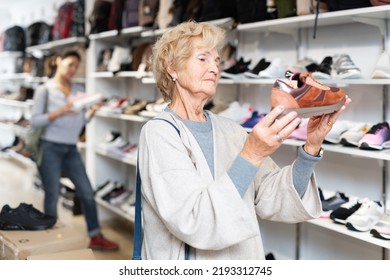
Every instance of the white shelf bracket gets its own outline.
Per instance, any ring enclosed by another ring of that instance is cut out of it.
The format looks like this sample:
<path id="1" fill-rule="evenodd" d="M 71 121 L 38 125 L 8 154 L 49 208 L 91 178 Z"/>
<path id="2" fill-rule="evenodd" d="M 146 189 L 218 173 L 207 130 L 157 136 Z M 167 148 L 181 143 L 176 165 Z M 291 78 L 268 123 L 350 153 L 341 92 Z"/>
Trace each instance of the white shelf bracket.
<path id="1" fill-rule="evenodd" d="M 382 36 L 385 36 L 386 32 L 385 20 L 383 19 L 377 19 L 364 17 L 354 16 L 352 19 L 356 22 L 358 22 L 366 24 L 375 26 L 379 29 Z"/>
<path id="2" fill-rule="evenodd" d="M 378 28 L 380 32 L 382 39 L 382 48 L 383 50 L 387 50 L 386 46 L 387 36 L 387 20 L 385 19 L 379 19 L 363 17 L 356 16 L 352 18 L 354 20 L 352 21 L 363 23 L 365 24 L 374 26 Z"/>
<path id="3" fill-rule="evenodd" d="M 268 32 L 273 32 L 277 33 L 286 34 L 292 36 L 296 44 L 298 43 L 298 35 L 299 29 L 297 28 L 288 28 L 282 27 L 284 28 L 273 26 L 275 27 L 270 27 L 268 28 Z"/>

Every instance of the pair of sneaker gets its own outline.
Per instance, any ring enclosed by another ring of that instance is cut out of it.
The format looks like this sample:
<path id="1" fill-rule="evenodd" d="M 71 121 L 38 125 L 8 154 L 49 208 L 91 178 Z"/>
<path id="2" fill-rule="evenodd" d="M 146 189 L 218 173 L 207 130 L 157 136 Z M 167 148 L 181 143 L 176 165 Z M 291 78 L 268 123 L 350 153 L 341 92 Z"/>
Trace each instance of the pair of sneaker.
<path id="1" fill-rule="evenodd" d="M 20 203 L 18 207 L 14 208 L 10 207 L 8 204 L 4 205 L 0 213 L 0 230 L 44 230 L 52 228 L 56 224 L 57 220 L 56 218 L 49 215 L 43 213 L 37 209 L 31 204 L 24 203 Z"/>
<path id="2" fill-rule="evenodd" d="M 358 147 L 359 142 L 367 132 L 371 129 L 372 125 L 371 123 L 359 122 L 355 122 L 347 120 L 339 120 L 335 122 L 331 129 L 325 138 L 325 142 L 335 144 L 342 144 L 345 146 L 353 146 Z"/>

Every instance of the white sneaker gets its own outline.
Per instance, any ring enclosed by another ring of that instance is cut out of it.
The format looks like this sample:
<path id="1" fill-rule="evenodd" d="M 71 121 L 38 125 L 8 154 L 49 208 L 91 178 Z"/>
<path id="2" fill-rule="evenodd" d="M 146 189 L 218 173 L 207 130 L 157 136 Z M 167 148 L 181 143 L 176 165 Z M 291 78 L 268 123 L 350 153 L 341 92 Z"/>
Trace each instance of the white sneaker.
<path id="1" fill-rule="evenodd" d="M 367 200 L 362 202 L 362 204 L 357 211 L 347 218 L 346 223 L 347 228 L 351 230 L 365 232 L 371 230 L 376 223 L 380 220 L 384 213 L 384 207 L 381 202 L 377 201 Z"/>
<path id="2" fill-rule="evenodd" d="M 373 236 L 381 239 L 390 240 L 390 213 L 387 213 L 382 216 L 382 217 L 374 226 L 370 232 Z"/>
<path id="3" fill-rule="evenodd" d="M 280 58 L 275 58 L 271 63 L 266 69 L 259 72 L 259 77 L 265 79 L 284 78 L 285 70 L 286 72 L 286 67 Z"/>
<path id="4" fill-rule="evenodd" d="M 330 143 L 336 144 L 340 143 L 340 138 L 341 134 L 345 132 L 353 127 L 353 123 L 351 121 L 343 120 L 339 120 L 335 122 L 332 128 L 326 136 L 324 140 Z"/>
<path id="5" fill-rule="evenodd" d="M 247 120 L 251 117 L 252 113 L 252 108 L 250 104 L 248 103 L 241 104 L 237 101 L 234 101 L 228 105 L 230 106 L 225 110 L 219 113 L 218 115 L 221 116 L 231 119 L 236 122 L 240 124 Z"/>
<path id="6" fill-rule="evenodd" d="M 79 93 L 78 93 L 76 97 L 73 100 L 73 110 L 77 112 L 80 112 L 82 109 L 87 108 L 95 104 L 100 102 L 102 99 L 102 95 L 98 93 L 93 94 Z"/>
<path id="7" fill-rule="evenodd" d="M 113 51 L 112 55 L 108 64 L 108 71 L 115 72 L 120 70 L 121 63 L 129 62 L 130 50 L 131 49 L 118 46 L 115 46 Z"/>
<path id="8" fill-rule="evenodd" d="M 113 190 L 118 187 L 119 183 L 117 182 L 113 182 L 111 181 L 102 188 L 96 192 L 96 196 L 100 197 L 101 198 L 108 194 L 109 193 Z"/>
<path id="9" fill-rule="evenodd" d="M 154 117 L 158 115 L 160 113 L 168 106 L 169 102 L 165 102 L 164 99 L 160 98 L 160 99 L 153 103 L 150 103 L 146 105 L 145 110 L 140 111 L 138 114 L 141 116 L 150 117 Z"/>
<path id="10" fill-rule="evenodd" d="M 333 59 L 334 63 L 333 65 L 333 69 L 335 72 L 335 78 L 338 79 L 358 79 L 363 78 L 361 71 L 354 63 L 351 59 L 349 55 L 345 54 L 340 54 L 342 55 L 336 55 Z"/>
<path id="11" fill-rule="evenodd" d="M 373 79 L 386 79 L 390 78 L 390 59 L 389 52 L 388 54 L 385 50 L 380 56 L 375 67 L 375 69 L 371 77 Z"/>

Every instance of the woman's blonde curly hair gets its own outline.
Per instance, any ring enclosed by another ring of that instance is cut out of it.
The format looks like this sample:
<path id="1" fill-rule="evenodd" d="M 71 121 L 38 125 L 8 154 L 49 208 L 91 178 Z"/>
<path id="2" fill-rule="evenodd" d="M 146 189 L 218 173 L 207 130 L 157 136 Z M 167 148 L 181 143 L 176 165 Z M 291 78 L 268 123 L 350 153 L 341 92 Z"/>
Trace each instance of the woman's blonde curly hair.
<path id="1" fill-rule="evenodd" d="M 181 23 L 163 34 L 161 38 L 153 45 L 152 66 L 155 80 L 158 88 L 161 92 L 165 101 L 171 101 L 174 84 L 172 78 L 168 72 L 168 66 L 172 69 L 179 69 L 191 55 L 193 49 L 192 38 L 201 38 L 206 48 L 215 49 L 220 53 L 224 43 L 225 37 L 225 31 L 221 28 L 208 22 L 201 22 L 190 21 Z"/>

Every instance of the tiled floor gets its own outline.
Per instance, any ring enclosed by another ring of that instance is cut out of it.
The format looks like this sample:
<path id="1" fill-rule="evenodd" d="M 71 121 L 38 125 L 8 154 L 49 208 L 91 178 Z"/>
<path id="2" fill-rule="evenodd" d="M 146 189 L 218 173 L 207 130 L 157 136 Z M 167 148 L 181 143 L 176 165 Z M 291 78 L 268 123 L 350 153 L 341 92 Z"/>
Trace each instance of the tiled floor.
<path id="1" fill-rule="evenodd" d="M 9 204 L 12 208 L 16 207 L 22 202 L 31 204 L 37 209 L 42 210 L 43 198 L 43 192 L 33 184 L 34 178 L 29 170 L 24 168 L 23 164 L 19 164 L 17 161 L 8 159 L 0 156 L 0 209 L 6 204 Z M 124 219 L 103 211 L 108 211 L 99 208 L 100 217 L 105 217 L 101 224 L 103 234 L 109 239 L 119 243 L 121 249 L 115 252 L 103 251 L 93 251 L 97 260 L 126 260 L 131 259 L 133 247 L 132 243 L 133 237 L 133 231 L 132 224 Z M 75 216 L 68 210 L 62 207 L 59 202 L 59 220 L 67 224 L 86 236 L 86 226 L 84 218 L 82 215 Z"/>

